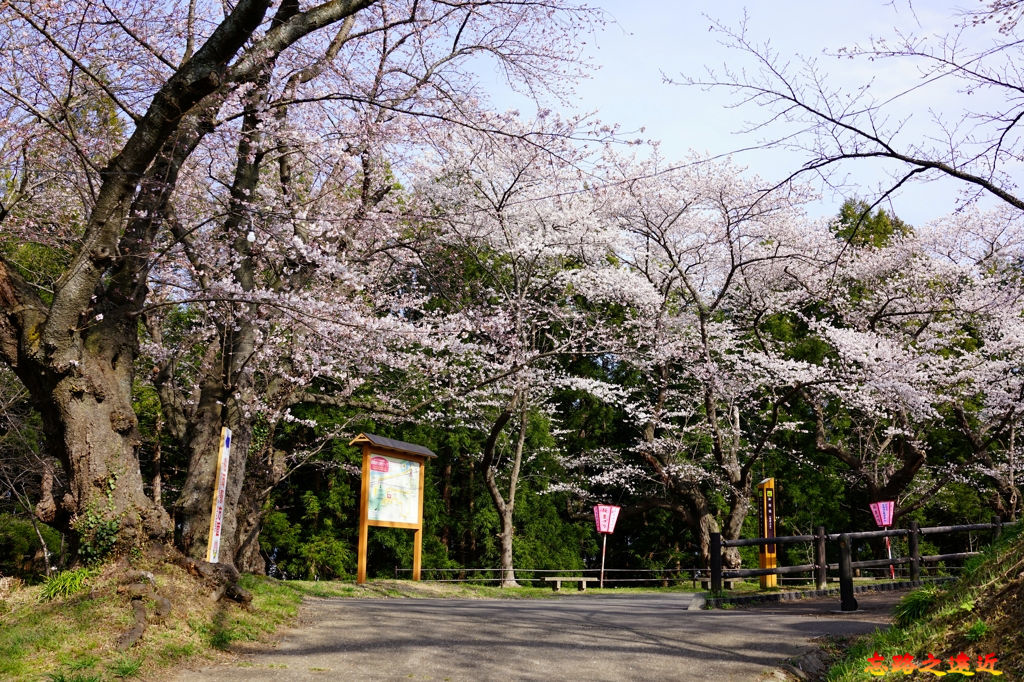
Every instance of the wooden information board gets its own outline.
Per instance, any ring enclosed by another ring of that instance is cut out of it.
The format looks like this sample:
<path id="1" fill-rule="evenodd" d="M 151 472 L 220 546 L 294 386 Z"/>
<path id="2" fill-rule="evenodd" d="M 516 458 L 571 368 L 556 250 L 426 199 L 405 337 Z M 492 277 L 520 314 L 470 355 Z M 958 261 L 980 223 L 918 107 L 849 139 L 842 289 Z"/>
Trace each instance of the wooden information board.
<path id="1" fill-rule="evenodd" d="M 366 583 L 368 526 L 403 528 L 415 530 L 412 575 L 413 580 L 419 580 L 421 567 L 423 500 L 425 465 L 428 458 L 437 457 L 433 452 L 422 446 L 363 432 L 351 441 L 350 445 L 360 444 L 362 448 L 362 471 L 357 572 L 357 584 Z"/>

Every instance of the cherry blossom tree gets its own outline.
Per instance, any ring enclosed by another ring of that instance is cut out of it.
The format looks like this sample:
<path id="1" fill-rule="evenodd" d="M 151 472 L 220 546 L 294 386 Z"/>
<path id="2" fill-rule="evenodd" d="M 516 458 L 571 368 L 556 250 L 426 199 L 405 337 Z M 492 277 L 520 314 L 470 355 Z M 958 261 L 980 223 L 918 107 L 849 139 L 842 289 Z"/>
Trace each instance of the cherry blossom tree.
<path id="1" fill-rule="evenodd" d="M 831 350 L 821 359 L 829 379 L 801 392 L 813 414 L 811 421 L 817 450 L 833 455 L 846 466 L 851 482 L 873 500 L 896 499 L 898 517 L 933 502 L 936 494 L 950 481 L 963 481 L 972 470 L 984 472 L 997 489 L 997 499 L 1013 499 L 1006 467 L 996 466 L 992 458 L 1017 418 L 1019 389 L 1013 367 L 1020 316 L 1019 291 L 1013 260 L 1019 252 L 1019 230 L 1013 217 L 967 211 L 922 229 L 892 236 L 883 245 L 864 240 L 856 245 L 837 233 L 835 264 L 818 295 L 822 304 L 808 323 L 812 332 Z M 952 417 L 970 445 L 966 459 L 933 445 L 932 433 Z"/>
<path id="2" fill-rule="evenodd" d="M 287 65 L 277 83 L 273 74 L 241 100 L 237 148 L 197 154 L 192 162 L 217 170 L 214 178 L 230 190 L 205 209 L 186 197 L 176 215 L 192 214 L 196 226 L 220 221 L 219 231 L 179 226 L 176 233 L 192 272 L 181 287 L 201 299 L 218 286 L 228 306 L 213 313 L 218 331 L 202 379 L 191 384 L 204 387 L 189 420 L 179 408 L 188 402 L 170 393 L 169 363 L 157 374 L 172 418 L 168 422 L 191 453 L 189 475 L 177 504 L 185 547 L 197 554 L 205 547 L 210 487 L 220 423 L 233 424 L 236 446 L 253 461 L 230 476 L 230 499 L 238 499 L 245 520 L 235 521 L 231 504 L 225 529 L 234 536 L 227 546 L 247 553 L 243 566 L 257 566 L 255 535 L 268 493 L 288 469 L 273 457 L 273 433 L 290 406 L 303 401 L 351 404 L 351 394 L 381 368 L 405 362 L 400 355 L 384 352 L 389 343 L 412 344 L 400 331 L 416 307 L 415 294 L 398 292 L 416 236 L 409 223 L 419 219 L 394 174 L 411 172 L 408 163 L 419 141 L 448 126 L 478 127 L 483 117 L 472 103 L 475 82 L 464 65 L 479 53 L 494 55 L 525 84 L 543 88 L 553 45 L 533 46 L 520 23 L 529 16 L 519 5 L 469 12 L 442 5 L 425 10 L 396 11 L 394 6 L 382 5 L 363 12 L 377 29 L 368 31 L 351 22 L 342 25 L 323 58 L 303 67 Z M 262 451 L 249 448 L 247 426 L 257 414 L 270 422 Z M 310 134 L 322 120 L 333 120 L 331 145 L 319 145 L 322 133 Z M 393 396 L 380 402 L 379 408 L 397 412 L 400 402 Z M 343 49 L 353 53 L 342 68 L 334 57 Z M 217 262 L 232 263 L 219 273 L 208 265 Z M 423 41 L 424 31 L 450 38 Z M 251 383 L 272 375 L 258 390 Z M 207 179 L 197 178 L 190 185 L 201 186 Z M 279 335 L 289 338 L 283 351 Z M 231 248 L 244 257 L 231 259 Z M 320 391 L 307 390 L 319 381 Z"/>
<path id="3" fill-rule="evenodd" d="M 616 188 L 606 210 L 619 232 L 614 256 L 633 274 L 633 324 L 628 332 L 634 347 L 623 349 L 622 361 L 635 367 L 640 376 L 624 404 L 639 434 L 629 459 L 614 466 L 626 486 L 644 491 L 645 504 L 665 507 L 679 514 L 693 530 L 706 563 L 710 533 L 721 530 L 726 538 L 738 538 L 751 503 L 755 465 L 772 445 L 775 432 L 786 427 L 786 410 L 801 385 L 818 380 L 817 369 L 788 359 L 764 328 L 774 316 L 791 310 L 805 295 L 789 269 L 802 264 L 810 268 L 822 265 L 821 231 L 804 219 L 792 196 L 769 195 L 757 190 L 756 180 L 745 180 L 733 166 L 694 158 L 669 170 L 657 156 L 648 162 L 614 161 Z M 723 492 L 727 506 L 721 514 L 713 499 Z M 739 556 L 731 553 L 727 560 L 734 565 Z"/>
<path id="4" fill-rule="evenodd" d="M 435 206 L 436 239 L 429 257 L 424 259 L 422 277 L 440 305 L 463 323 L 458 339 L 423 370 L 444 382 L 436 388 L 442 402 L 438 418 L 472 425 L 485 437 L 478 459 L 493 504 L 498 514 L 502 586 L 516 586 L 513 558 L 516 498 L 523 468 L 534 454 L 526 437 L 532 420 L 556 418 L 551 400 L 556 389 L 575 382 L 560 369 L 559 359 L 574 353 L 595 352 L 606 326 L 581 303 L 606 272 L 610 233 L 599 216 L 600 194 L 587 190 L 587 151 L 571 139 L 579 134 L 578 123 L 550 116 L 535 123 L 516 123 L 509 114 L 492 120 L 491 127 L 522 132 L 509 136 L 478 135 L 453 128 L 436 140 L 439 162 L 434 181 L 421 188 Z"/>
<path id="5" fill-rule="evenodd" d="M 1024 338 L 1020 265 L 1024 244 L 1020 221 L 1012 211 L 981 212 L 973 210 L 962 212 L 934 225 L 922 238 L 934 259 L 954 271 L 960 286 L 956 300 L 954 320 L 960 333 L 956 343 L 946 342 L 946 369 L 940 385 L 940 406 L 952 411 L 956 425 L 969 443 L 968 473 L 978 486 L 991 490 L 993 508 L 1002 519 L 1013 519 L 1018 516 L 1021 504 L 1020 481 L 1021 465 L 1016 456 L 1016 434 L 1020 426 L 1024 391 L 1020 369 Z"/>
<path id="6" fill-rule="evenodd" d="M 302 280 L 323 266 L 339 285 L 334 295 L 351 300 L 360 283 L 345 280 L 345 228 L 378 218 L 368 213 L 388 195 L 386 165 L 414 131 L 395 139 L 397 121 L 438 119 L 466 123 L 475 111 L 467 61 L 476 53 L 496 56 L 510 78 L 528 88 L 542 88 L 573 67 L 572 35 L 593 15 L 561 3 L 387 2 L 356 0 L 308 5 L 243 1 L 231 7 L 207 2 L 143 8 L 84 1 L 57 6 L 15 2 L 5 4 L 0 95 L 5 192 L 2 211 L 4 236 L 58 250 L 55 277 L 37 278 L 9 258 L 0 263 L 0 346 L 5 360 L 28 388 L 43 417 L 49 448 L 67 473 L 68 490 L 57 490 L 42 508 L 67 525 L 90 514 L 118 527 L 125 545 L 166 537 L 172 526 L 161 502 L 146 496 L 137 455 L 138 435 L 131 400 L 140 318 L 155 320 L 152 308 L 218 302 L 208 310 L 203 371 L 218 382 L 198 381 L 198 403 L 183 412 L 180 394 L 164 393 L 171 430 L 183 437 L 194 462 L 179 510 L 189 519 L 190 552 L 203 543 L 194 515 L 209 499 L 212 434 L 252 413 L 257 354 L 274 354 L 273 334 L 283 323 L 259 311 L 271 304 L 304 322 L 310 337 L 328 337 L 346 322 L 336 309 L 322 314 Z M 304 178 L 326 141 L 338 174 Z M 320 211 L 317 195 L 350 191 L 360 196 L 333 213 Z M 158 384 L 172 388 L 162 375 L 173 363 L 156 353 Z M 232 475 L 231 502 L 239 496 L 245 471 Z M 317 365 L 315 352 L 288 361 Z M 323 330 L 310 321 L 329 318 Z M 258 258 L 273 252 L 276 262 Z"/>

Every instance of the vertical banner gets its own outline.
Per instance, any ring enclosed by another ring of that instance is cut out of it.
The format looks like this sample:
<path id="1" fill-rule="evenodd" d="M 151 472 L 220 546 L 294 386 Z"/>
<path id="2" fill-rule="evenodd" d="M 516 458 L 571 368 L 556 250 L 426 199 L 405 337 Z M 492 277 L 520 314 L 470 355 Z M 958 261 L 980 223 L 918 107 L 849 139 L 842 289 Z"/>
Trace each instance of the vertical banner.
<path id="1" fill-rule="evenodd" d="M 227 483 L 231 438 L 231 429 L 222 426 L 220 445 L 218 456 L 216 477 L 214 485 L 210 529 L 208 539 L 207 562 L 218 564 Z"/>
<path id="2" fill-rule="evenodd" d="M 767 478 L 758 484 L 758 494 L 761 538 L 776 538 L 775 515 L 775 487 L 774 478 Z M 759 547 L 759 566 L 763 569 L 773 569 L 777 567 L 776 544 L 766 544 Z M 778 587 L 778 580 L 776 575 L 765 575 L 760 577 L 761 588 Z"/>

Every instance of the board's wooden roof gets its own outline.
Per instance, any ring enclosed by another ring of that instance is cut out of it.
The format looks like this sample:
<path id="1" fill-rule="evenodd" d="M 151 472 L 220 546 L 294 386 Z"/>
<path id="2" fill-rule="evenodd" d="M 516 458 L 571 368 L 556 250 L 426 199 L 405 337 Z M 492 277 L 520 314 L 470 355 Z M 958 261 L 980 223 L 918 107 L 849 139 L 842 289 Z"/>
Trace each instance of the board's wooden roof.
<path id="1" fill-rule="evenodd" d="M 350 445 L 368 443 L 379 448 L 423 456 L 426 457 L 436 457 L 436 454 L 424 446 L 386 437 L 376 435 L 363 432 L 358 435 L 349 443 Z"/>

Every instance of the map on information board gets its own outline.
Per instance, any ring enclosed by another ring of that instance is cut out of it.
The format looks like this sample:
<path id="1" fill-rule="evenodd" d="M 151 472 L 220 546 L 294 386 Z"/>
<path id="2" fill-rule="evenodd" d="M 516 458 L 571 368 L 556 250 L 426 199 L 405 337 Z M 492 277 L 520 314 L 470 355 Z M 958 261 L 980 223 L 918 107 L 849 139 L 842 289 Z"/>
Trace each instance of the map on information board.
<path id="1" fill-rule="evenodd" d="M 412 461 L 373 454 L 370 458 L 369 496 L 368 521 L 419 524 L 419 501 L 420 463 Z"/>

